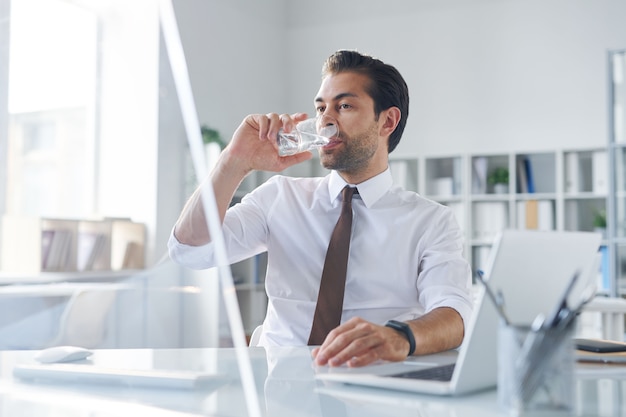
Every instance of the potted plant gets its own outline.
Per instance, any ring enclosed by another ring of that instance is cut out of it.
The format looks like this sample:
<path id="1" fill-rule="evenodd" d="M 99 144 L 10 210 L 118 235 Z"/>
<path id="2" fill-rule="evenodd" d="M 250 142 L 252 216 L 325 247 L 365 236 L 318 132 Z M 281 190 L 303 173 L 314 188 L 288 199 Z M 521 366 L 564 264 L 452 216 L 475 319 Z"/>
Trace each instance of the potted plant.
<path id="1" fill-rule="evenodd" d="M 606 211 L 603 209 L 594 211 L 593 224 L 594 230 L 602 234 L 603 238 L 606 237 L 606 226 L 607 228 Z"/>
<path id="2" fill-rule="evenodd" d="M 206 146 L 212 143 L 216 143 L 222 150 L 226 146 L 225 142 L 222 140 L 221 136 L 218 131 L 209 127 L 205 125 L 201 125 L 201 131 L 202 139 L 205 146 Z"/>
<path id="3" fill-rule="evenodd" d="M 488 175 L 487 180 L 488 184 L 493 187 L 494 193 L 499 194 L 504 194 L 508 193 L 509 179 L 509 170 L 505 167 L 497 167 Z"/>
<path id="4" fill-rule="evenodd" d="M 213 167 L 217 160 L 221 151 L 223 150 L 226 144 L 222 139 L 220 133 L 216 130 L 205 125 L 201 125 L 201 134 L 204 146 L 206 162 L 207 162 L 209 170 Z"/>

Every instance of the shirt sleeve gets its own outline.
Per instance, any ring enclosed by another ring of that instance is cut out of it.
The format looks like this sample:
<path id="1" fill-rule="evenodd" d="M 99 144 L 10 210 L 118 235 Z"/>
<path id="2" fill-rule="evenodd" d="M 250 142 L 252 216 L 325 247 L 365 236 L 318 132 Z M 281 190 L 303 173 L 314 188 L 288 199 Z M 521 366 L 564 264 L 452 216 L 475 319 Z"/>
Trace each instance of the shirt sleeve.
<path id="1" fill-rule="evenodd" d="M 222 228 L 229 263 L 235 263 L 265 251 L 267 240 L 267 215 L 275 201 L 279 186 L 277 179 L 273 177 L 244 197 L 241 202 L 229 208 L 226 213 Z M 175 237 L 173 228 L 168 241 L 168 250 L 171 259 L 180 264 L 193 269 L 204 269 L 216 266 L 215 246 L 212 242 L 199 246 L 192 246 L 180 243 Z"/>
<path id="2" fill-rule="evenodd" d="M 473 306 L 471 272 L 470 266 L 463 256 L 463 236 L 451 210 L 447 208 L 442 208 L 434 219 L 420 264 L 420 269 L 418 279 L 419 302 L 424 306 L 426 312 L 442 307 L 450 307 L 457 311 L 462 317 L 466 331 L 472 312 Z"/>
<path id="3" fill-rule="evenodd" d="M 174 235 L 174 230 L 173 228 L 168 241 L 168 250 L 170 258 L 179 264 L 192 269 L 206 269 L 214 266 L 215 263 L 213 259 L 213 249 L 214 245 L 210 242 L 204 245 L 198 246 L 192 246 L 180 243 Z"/>

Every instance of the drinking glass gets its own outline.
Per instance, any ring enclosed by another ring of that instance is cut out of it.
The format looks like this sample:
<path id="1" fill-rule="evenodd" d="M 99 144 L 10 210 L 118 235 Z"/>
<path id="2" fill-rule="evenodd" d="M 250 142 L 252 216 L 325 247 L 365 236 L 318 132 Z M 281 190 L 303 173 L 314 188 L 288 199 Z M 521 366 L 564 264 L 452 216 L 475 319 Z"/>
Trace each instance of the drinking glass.
<path id="1" fill-rule="evenodd" d="M 311 118 L 298 123 L 295 128 L 290 133 L 286 133 L 281 129 L 277 137 L 278 147 L 278 152 L 280 156 L 286 156 L 291 155 L 321 147 L 329 143 L 329 138 L 337 133 L 337 127 L 333 125 L 326 126 L 317 131 L 317 118 Z"/>

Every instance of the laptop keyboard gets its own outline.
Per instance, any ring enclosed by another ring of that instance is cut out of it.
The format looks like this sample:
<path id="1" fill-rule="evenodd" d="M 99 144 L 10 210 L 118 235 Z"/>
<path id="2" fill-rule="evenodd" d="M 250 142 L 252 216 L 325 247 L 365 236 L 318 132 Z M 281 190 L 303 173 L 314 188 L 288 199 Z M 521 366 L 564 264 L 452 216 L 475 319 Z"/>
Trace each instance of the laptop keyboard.
<path id="1" fill-rule="evenodd" d="M 454 370 L 455 364 L 446 365 L 423 369 L 404 373 L 391 375 L 392 377 L 414 379 L 428 380 L 443 381 L 450 381 Z"/>

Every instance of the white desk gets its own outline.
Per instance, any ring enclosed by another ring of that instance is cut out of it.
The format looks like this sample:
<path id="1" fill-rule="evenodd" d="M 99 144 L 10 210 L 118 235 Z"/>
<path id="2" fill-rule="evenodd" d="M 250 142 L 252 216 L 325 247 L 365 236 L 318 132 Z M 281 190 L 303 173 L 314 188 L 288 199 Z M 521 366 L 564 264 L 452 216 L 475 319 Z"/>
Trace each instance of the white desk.
<path id="1" fill-rule="evenodd" d="M 31 284 L 42 284 L 72 282 L 117 282 L 133 276 L 139 275 L 147 270 L 120 270 L 118 271 L 93 271 L 71 272 L 52 272 L 30 273 L 22 273 L 0 272 L 0 285 Z"/>
<path id="2" fill-rule="evenodd" d="M 98 366 L 117 368 L 128 367 L 140 368 L 201 370 L 225 373 L 232 376 L 232 380 L 225 384 L 194 391 L 129 388 L 123 386 L 28 383 L 13 378 L 12 370 L 15 363 L 33 363 L 34 351 L 8 351 L 0 353 L 0 416 L 82 416 L 194 416 L 198 415 L 235 417 L 248 415 L 244 395 L 241 387 L 234 349 L 208 349 L 143 350 L 97 350 L 91 361 Z M 263 416 L 280 417 L 410 417 L 485 417 L 505 415 L 496 404 L 496 390 L 455 398 L 430 396 L 338 385 L 325 385 L 315 379 L 308 348 L 287 348 L 271 349 L 253 348 L 249 350 Z M 579 380 L 576 398 L 577 415 L 594 416 L 613 416 L 626 415 L 626 407 L 622 401 L 625 383 L 618 379 L 600 381 L 601 387 L 595 379 Z M 625 372 L 615 374 L 616 379 L 625 376 Z"/>

